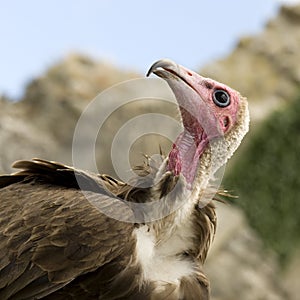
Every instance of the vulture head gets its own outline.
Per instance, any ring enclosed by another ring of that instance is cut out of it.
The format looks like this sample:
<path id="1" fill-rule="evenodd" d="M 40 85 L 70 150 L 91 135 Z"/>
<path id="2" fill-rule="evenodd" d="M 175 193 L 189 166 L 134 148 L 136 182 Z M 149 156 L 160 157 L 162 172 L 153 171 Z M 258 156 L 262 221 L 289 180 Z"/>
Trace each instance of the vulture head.
<path id="1" fill-rule="evenodd" d="M 178 178 L 181 185 L 181 190 L 189 191 L 189 203 L 192 204 L 199 202 L 199 197 L 208 189 L 209 181 L 214 175 L 217 170 L 224 165 L 238 147 L 248 130 L 249 124 L 249 114 L 247 100 L 240 93 L 225 85 L 209 78 L 202 77 L 197 73 L 190 70 L 167 59 L 156 61 L 147 72 L 147 77 L 152 73 L 167 81 L 175 96 L 179 106 L 183 127 L 183 131 L 177 138 L 158 176 L 164 175 L 169 173 Z M 212 199 L 205 199 L 205 204 L 206 202 Z"/>

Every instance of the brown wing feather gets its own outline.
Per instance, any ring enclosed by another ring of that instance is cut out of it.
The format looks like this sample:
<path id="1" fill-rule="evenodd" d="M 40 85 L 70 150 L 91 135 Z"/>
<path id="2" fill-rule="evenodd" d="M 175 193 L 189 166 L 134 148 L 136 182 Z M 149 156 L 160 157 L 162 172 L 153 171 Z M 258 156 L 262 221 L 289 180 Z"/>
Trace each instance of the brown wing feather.
<path id="1" fill-rule="evenodd" d="M 5 183 L 10 183 L 8 177 L 11 177 L 10 181 L 13 183 L 19 181 L 23 179 L 32 180 L 32 178 L 40 182 L 48 183 L 66 187 L 73 188 L 101 193 L 107 193 L 107 189 L 105 189 L 105 185 L 103 185 L 103 181 L 95 174 L 89 173 L 79 170 L 73 168 L 56 162 L 39 159 L 36 158 L 31 161 L 16 161 L 12 167 L 22 169 L 10 176 L 4 176 L 4 178 L 1 177 L 0 182 L 0 187 L 5 186 Z"/>
<path id="2" fill-rule="evenodd" d="M 85 180 L 85 196 L 78 188 L 73 169 L 57 163 L 40 160 L 16 162 L 14 166 L 24 168 L 21 171 L 11 176 L 0 177 L 0 238 L 0 299 L 7 299 L 12 296 L 16 299 L 23 299 L 44 296 L 66 285 L 78 277 L 88 273 L 93 272 L 107 263 L 122 255 L 122 251 L 135 243 L 131 235 L 134 225 L 112 219 L 99 211 L 86 197 L 87 195 L 94 202 L 101 202 L 101 205 L 109 209 L 117 210 L 123 215 L 128 215 L 129 220 L 132 215 L 131 209 L 104 189 L 99 178 L 80 171 L 74 171 Z"/>

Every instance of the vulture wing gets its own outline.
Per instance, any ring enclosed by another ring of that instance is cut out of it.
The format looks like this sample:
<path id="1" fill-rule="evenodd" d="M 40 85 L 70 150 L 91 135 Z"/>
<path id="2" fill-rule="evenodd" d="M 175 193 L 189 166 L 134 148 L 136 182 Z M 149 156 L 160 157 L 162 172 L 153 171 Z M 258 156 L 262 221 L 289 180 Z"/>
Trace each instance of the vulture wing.
<path id="1" fill-rule="evenodd" d="M 90 203 L 77 185 L 76 175 L 81 177 L 86 195 L 95 202 L 101 202 L 101 206 L 107 209 L 119 210 L 120 214 L 128 216 L 129 221 L 132 217 L 132 212 L 129 207 L 107 190 L 110 182 L 106 182 L 106 189 L 103 184 L 103 178 L 88 174 L 60 164 L 37 159 L 32 161 L 20 161 L 15 163 L 14 167 L 21 168 L 21 171 L 12 175 L 0 177 L 0 299 L 38 299 L 52 294 L 55 299 L 69 299 L 76 288 L 77 297 L 81 289 L 93 299 L 93 295 L 99 295 L 99 291 L 105 290 L 103 286 L 111 284 L 107 279 L 116 277 L 129 263 L 130 256 L 122 255 L 121 251 L 134 251 L 135 239 L 130 233 L 134 228 L 133 224 L 115 220 L 102 213 Z M 117 181 L 113 181 L 115 189 Z M 117 289 L 121 293 L 122 287 Z"/>

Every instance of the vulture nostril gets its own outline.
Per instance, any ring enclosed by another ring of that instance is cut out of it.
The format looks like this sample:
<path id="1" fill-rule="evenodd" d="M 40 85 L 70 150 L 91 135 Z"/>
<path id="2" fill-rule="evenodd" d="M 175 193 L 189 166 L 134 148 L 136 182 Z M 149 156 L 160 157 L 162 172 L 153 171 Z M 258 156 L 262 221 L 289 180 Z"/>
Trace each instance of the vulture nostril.
<path id="1" fill-rule="evenodd" d="M 212 89 L 213 87 L 213 86 L 210 82 L 206 81 L 205 80 L 204 84 L 207 89 Z"/>
<path id="2" fill-rule="evenodd" d="M 193 74 L 191 72 L 187 71 L 187 73 L 189 76 L 193 76 Z"/>

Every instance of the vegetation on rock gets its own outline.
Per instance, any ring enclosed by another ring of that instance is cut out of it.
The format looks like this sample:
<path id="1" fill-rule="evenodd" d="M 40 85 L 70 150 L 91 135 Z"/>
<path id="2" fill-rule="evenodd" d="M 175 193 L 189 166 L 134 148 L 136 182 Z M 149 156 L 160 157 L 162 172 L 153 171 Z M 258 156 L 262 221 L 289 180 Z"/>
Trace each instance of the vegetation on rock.
<path id="1" fill-rule="evenodd" d="M 282 263 L 285 263 L 295 249 L 299 246 L 300 238 L 299 234 L 300 228 L 300 215 L 299 194 L 300 178 L 299 174 L 300 166 L 300 158 L 299 160 L 300 148 L 300 92 L 299 97 L 285 108 L 272 114 L 260 127 L 252 137 L 247 147 L 240 156 L 232 170 L 225 180 L 225 186 L 233 190 L 239 195 L 239 199 L 233 202 L 242 207 L 250 222 L 253 227 L 260 235 L 265 243 L 279 254 Z"/>

